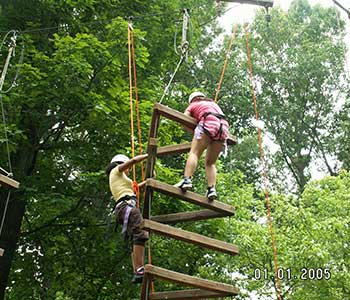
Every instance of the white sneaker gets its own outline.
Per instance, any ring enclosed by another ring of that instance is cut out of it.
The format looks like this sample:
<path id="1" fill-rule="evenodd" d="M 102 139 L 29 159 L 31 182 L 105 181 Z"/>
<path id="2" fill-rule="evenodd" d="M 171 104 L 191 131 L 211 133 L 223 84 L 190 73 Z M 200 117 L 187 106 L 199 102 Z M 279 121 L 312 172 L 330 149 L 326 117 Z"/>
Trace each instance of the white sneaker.
<path id="1" fill-rule="evenodd" d="M 187 177 L 183 177 L 183 179 L 180 179 L 182 180 L 173 186 L 180 188 L 184 191 L 186 191 L 192 189 L 192 184 L 191 179 Z"/>
<path id="2" fill-rule="evenodd" d="M 210 187 L 209 186 L 206 193 L 206 197 L 211 201 L 212 201 L 218 198 L 217 195 L 216 190 L 214 186 Z"/>

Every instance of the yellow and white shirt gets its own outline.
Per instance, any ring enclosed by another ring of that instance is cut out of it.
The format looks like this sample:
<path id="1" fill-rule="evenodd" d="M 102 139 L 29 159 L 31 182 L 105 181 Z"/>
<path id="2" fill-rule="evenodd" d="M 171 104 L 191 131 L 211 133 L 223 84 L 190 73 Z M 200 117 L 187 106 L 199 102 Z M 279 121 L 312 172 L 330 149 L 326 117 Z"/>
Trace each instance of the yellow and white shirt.
<path id="1" fill-rule="evenodd" d="M 111 192 L 116 202 L 117 201 L 126 196 L 132 196 L 134 195 L 133 188 L 133 182 L 124 172 L 120 172 L 119 170 L 119 166 L 117 166 L 110 172 L 109 179 L 109 184 Z"/>

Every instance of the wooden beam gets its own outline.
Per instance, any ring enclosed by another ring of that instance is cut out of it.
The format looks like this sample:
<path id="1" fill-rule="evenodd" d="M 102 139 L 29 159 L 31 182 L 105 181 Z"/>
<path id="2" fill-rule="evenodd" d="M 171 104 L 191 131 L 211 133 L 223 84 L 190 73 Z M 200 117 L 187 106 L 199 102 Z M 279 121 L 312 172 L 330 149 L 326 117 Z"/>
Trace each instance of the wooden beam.
<path id="1" fill-rule="evenodd" d="M 172 145 L 160 147 L 157 150 L 157 156 L 171 155 L 184 153 L 189 152 L 189 151 L 191 148 L 191 142 L 187 142 L 182 144 Z"/>
<path id="2" fill-rule="evenodd" d="M 148 178 L 153 176 L 155 163 L 156 161 L 157 143 L 157 139 L 155 138 L 149 138 L 149 142 L 147 151 L 148 155 L 146 165 L 145 178 Z M 151 204 L 153 197 L 153 191 L 146 187 L 146 190 L 144 194 L 143 209 L 143 214 L 144 218 L 149 218 L 149 205 Z"/>
<path id="3" fill-rule="evenodd" d="M 150 274 L 145 273 L 144 276 L 142 283 L 141 290 L 141 300 L 147 300 L 149 299 L 148 295 L 149 295 L 151 281 L 150 280 Z"/>
<path id="4" fill-rule="evenodd" d="M 157 145 L 158 141 L 157 138 L 149 138 L 149 140 L 147 150 L 148 155 L 147 159 L 146 164 L 145 178 L 153 177 L 154 167 L 156 159 L 157 153 Z"/>
<path id="5" fill-rule="evenodd" d="M 164 280 L 173 282 L 202 289 L 210 291 L 226 293 L 230 295 L 239 295 L 239 289 L 231 285 L 214 281 L 191 276 L 183 274 L 148 264 L 145 267 L 145 273 L 152 274 L 153 276 Z"/>
<path id="6" fill-rule="evenodd" d="M 197 123 L 196 119 L 186 115 L 185 114 L 180 112 L 161 104 L 157 103 L 154 105 L 154 109 L 162 116 L 166 117 L 166 118 L 174 121 L 192 129 L 196 128 Z"/>
<path id="7" fill-rule="evenodd" d="M 200 299 L 217 298 L 222 297 L 231 296 L 231 294 L 226 292 L 217 292 L 209 291 L 198 289 L 192 289 L 188 290 L 179 290 L 175 291 L 159 292 L 150 293 L 149 297 L 150 299 L 151 300 L 179 300 Z"/>
<path id="8" fill-rule="evenodd" d="M 155 103 L 152 116 L 151 123 L 149 131 L 149 138 L 157 138 L 158 134 L 159 123 L 160 117 L 158 110 L 156 109 L 157 105 L 156 107 L 157 103 L 156 105 Z"/>
<path id="9" fill-rule="evenodd" d="M 272 0 L 220 0 L 218 1 L 225 2 L 232 2 L 245 4 L 249 4 L 262 6 L 267 7 L 272 7 L 274 3 L 274 1 Z"/>
<path id="10" fill-rule="evenodd" d="M 149 187 L 146 187 L 146 189 L 144 195 L 143 213 L 143 218 L 148 219 L 150 218 L 150 205 L 152 204 L 153 194 L 153 189 Z"/>
<path id="11" fill-rule="evenodd" d="M 199 246 L 218 251 L 231 255 L 235 255 L 239 253 L 238 247 L 232 244 L 211 238 L 195 233 L 177 228 L 167 225 L 156 222 L 150 220 L 144 219 L 143 224 L 143 228 L 150 230 L 159 234 L 165 236 L 173 238 L 194 244 Z"/>
<path id="12" fill-rule="evenodd" d="M 156 180 L 151 178 L 146 180 L 146 186 L 151 189 L 173 197 L 198 205 L 202 207 L 210 209 L 218 212 L 234 214 L 235 210 L 233 206 L 217 201 L 210 201 L 204 196 L 202 196 L 193 192 L 188 191 L 184 192 L 179 188 L 173 186 Z"/>
<path id="13" fill-rule="evenodd" d="M 3 185 L 7 187 L 14 188 L 19 188 L 19 182 L 16 181 L 11 178 L 4 175 L 0 174 L 0 185 Z"/>
<path id="14" fill-rule="evenodd" d="M 197 123 L 196 119 L 186 115 L 185 114 L 158 103 L 157 102 L 154 106 L 154 110 L 156 110 L 159 114 L 160 115 L 172 120 L 192 129 L 194 129 L 197 125 Z M 233 145 L 237 143 L 234 137 L 230 136 L 229 136 L 227 140 L 227 144 L 229 145 Z"/>
<path id="15" fill-rule="evenodd" d="M 215 211 L 207 210 L 197 210 L 199 211 L 183 212 L 170 214 L 153 216 L 150 218 L 152 221 L 159 222 L 165 224 L 172 224 L 176 223 L 183 222 L 197 221 L 210 219 L 215 218 L 219 218 L 233 215 L 233 213 L 220 213 Z"/>

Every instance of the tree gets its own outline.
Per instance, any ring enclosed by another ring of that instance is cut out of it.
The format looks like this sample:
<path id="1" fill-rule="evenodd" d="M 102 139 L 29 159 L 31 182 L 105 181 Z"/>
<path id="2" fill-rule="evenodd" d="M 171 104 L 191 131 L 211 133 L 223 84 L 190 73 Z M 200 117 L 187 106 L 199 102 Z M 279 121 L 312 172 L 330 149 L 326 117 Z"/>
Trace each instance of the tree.
<path id="1" fill-rule="evenodd" d="M 23 206 L 26 206 L 18 249 L 8 288 L 8 299 L 62 298 L 85 299 L 134 298 L 139 292 L 129 288 L 129 278 L 124 274 L 130 270 L 127 248 L 117 236 L 104 240 L 109 201 L 107 182 L 102 169 L 116 152 L 130 153 L 127 35 L 128 22 L 122 17 L 133 16 L 135 41 L 139 83 L 140 109 L 143 119 L 141 131 L 145 140 L 147 133 L 151 107 L 161 93 L 164 74 L 175 66 L 178 59 L 172 51 L 176 22 L 181 16 L 182 2 L 174 1 L 168 3 L 156 2 L 151 5 L 142 1 L 112 1 L 103 2 L 70 1 L 62 2 L 48 1 L 8 1 L 1 4 L 0 23 L 2 32 L 16 27 L 21 33 L 21 45 L 25 43 L 26 49 L 17 87 L 4 97 L 11 142 L 11 156 L 15 175 L 23 187 L 12 198 L 11 212 L 15 215 L 19 227 L 23 214 Z M 187 1 L 186 5 L 197 8 L 193 11 L 204 20 L 212 17 L 214 1 Z M 163 141 L 167 142 L 180 131 L 169 126 Z M 7 281 L 7 276 L 2 279 L 2 295 Z M 8 256 L 6 266 L 7 270 L 13 257 Z M 13 67 L 9 73 L 9 78 L 15 74 Z M 1 156 L 0 162 L 5 164 L 5 157 Z M 1 141 L 2 150 L 5 144 Z"/>
<path id="2" fill-rule="evenodd" d="M 332 132 L 341 130 L 335 123 L 335 112 L 339 103 L 338 95 L 344 95 L 348 83 L 344 70 L 345 46 L 343 42 L 344 32 L 344 22 L 338 21 L 336 9 L 317 6 L 311 7 L 306 0 L 295 0 L 291 5 L 287 15 L 277 9 L 271 10 L 272 20 L 268 27 L 260 13 L 251 29 L 252 33 L 251 43 L 253 64 L 257 81 L 262 88 L 258 90 L 259 106 L 261 116 L 279 149 L 274 160 L 274 165 L 281 165 L 279 176 L 285 173 L 286 166 L 291 173 L 301 192 L 310 177 L 310 165 L 320 160 L 328 174 L 335 175 L 339 171 L 338 165 L 333 162 L 336 158 Z"/>

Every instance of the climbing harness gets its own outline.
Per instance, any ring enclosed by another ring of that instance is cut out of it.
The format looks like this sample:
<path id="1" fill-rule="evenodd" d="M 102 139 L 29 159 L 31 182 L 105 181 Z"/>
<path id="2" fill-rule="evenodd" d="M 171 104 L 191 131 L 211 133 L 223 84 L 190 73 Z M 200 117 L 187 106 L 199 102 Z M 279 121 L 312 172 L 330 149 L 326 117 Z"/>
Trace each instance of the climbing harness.
<path id="1" fill-rule="evenodd" d="M 222 120 L 226 120 L 226 119 L 225 115 L 211 112 L 207 112 L 202 115 L 198 124 L 202 127 L 203 131 L 209 136 L 211 140 L 216 141 L 217 141 L 221 140 L 223 131 L 222 129 L 223 125 Z M 215 116 L 216 118 L 220 120 L 220 125 L 215 135 L 212 135 L 212 134 L 207 128 L 205 124 L 206 120 L 206 118 L 210 115 Z"/>

